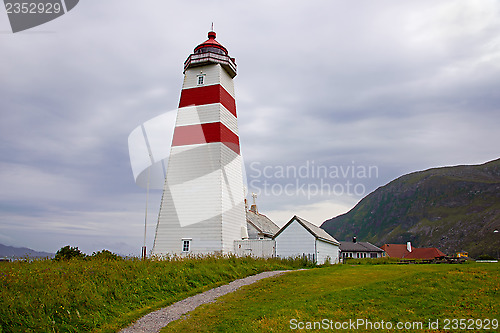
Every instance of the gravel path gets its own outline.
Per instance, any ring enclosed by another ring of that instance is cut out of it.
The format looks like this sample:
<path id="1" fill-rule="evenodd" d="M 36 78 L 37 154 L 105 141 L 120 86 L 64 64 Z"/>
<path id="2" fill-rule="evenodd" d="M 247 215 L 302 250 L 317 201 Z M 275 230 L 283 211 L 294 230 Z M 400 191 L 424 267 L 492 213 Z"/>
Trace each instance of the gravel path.
<path id="1" fill-rule="evenodd" d="M 149 313 L 130 326 L 120 331 L 120 333 L 154 333 L 159 332 L 162 328 L 166 326 L 171 322 L 177 320 L 183 315 L 195 309 L 200 305 L 215 302 L 217 298 L 231 292 L 233 292 L 242 286 L 248 285 L 256 282 L 262 279 L 283 274 L 289 270 L 285 270 L 283 271 L 270 271 L 251 276 L 231 282 L 229 284 L 218 287 L 188 298 L 156 311 Z"/>

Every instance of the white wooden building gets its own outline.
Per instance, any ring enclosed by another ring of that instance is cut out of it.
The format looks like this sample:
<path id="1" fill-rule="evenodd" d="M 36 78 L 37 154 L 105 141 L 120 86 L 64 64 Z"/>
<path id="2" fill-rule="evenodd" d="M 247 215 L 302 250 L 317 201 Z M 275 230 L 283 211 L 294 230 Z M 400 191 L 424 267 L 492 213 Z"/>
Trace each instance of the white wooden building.
<path id="1" fill-rule="evenodd" d="M 275 256 L 275 241 L 271 239 L 248 239 L 244 240 L 234 240 L 234 254 L 238 256 L 250 256 L 260 258 L 271 258 Z"/>
<path id="2" fill-rule="evenodd" d="M 248 234 L 248 239 L 272 239 L 277 232 L 281 229 L 270 219 L 265 215 L 259 213 L 257 209 L 257 205 L 254 203 L 246 213 L 246 217 Z"/>
<path id="3" fill-rule="evenodd" d="M 254 197 L 254 203 L 246 213 L 248 239 L 242 240 L 235 240 L 234 245 L 234 253 L 238 256 L 249 256 L 265 258 L 275 257 L 275 242 L 272 238 L 280 229 L 273 221 L 266 216 L 259 213 L 255 201 L 256 194 Z"/>
<path id="4" fill-rule="evenodd" d="M 358 242 L 355 236 L 354 236 L 352 241 L 341 241 L 340 248 L 342 255 L 342 259 L 355 258 L 379 258 L 384 256 L 384 250 L 368 242 Z"/>
<path id="5" fill-rule="evenodd" d="M 340 255 L 340 243 L 324 230 L 309 222 L 295 215 L 286 225 L 282 227 L 278 233 L 274 236 L 276 256 L 281 258 L 294 257 L 300 257 L 304 256 L 314 261 L 318 264 L 324 264 L 328 259 L 331 264 L 339 263 Z"/>

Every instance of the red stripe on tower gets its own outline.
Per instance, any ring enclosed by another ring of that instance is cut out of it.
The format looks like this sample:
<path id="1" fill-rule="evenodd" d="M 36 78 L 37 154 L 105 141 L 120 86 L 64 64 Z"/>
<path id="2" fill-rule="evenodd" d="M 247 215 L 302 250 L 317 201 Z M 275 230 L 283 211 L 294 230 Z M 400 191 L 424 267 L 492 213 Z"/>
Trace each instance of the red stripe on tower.
<path id="1" fill-rule="evenodd" d="M 219 122 L 212 123 L 198 124 L 195 125 L 179 126 L 175 128 L 173 138 L 172 146 L 180 146 L 197 144 L 218 142 L 222 143 L 238 154 L 240 154 L 239 137 L 223 124 Z"/>
<path id="2" fill-rule="evenodd" d="M 235 99 L 224 89 L 222 85 L 216 84 L 217 85 L 212 85 L 200 87 L 185 89 L 182 90 L 179 104 L 179 108 L 195 105 L 203 105 L 217 103 L 221 104 L 237 118 Z"/>

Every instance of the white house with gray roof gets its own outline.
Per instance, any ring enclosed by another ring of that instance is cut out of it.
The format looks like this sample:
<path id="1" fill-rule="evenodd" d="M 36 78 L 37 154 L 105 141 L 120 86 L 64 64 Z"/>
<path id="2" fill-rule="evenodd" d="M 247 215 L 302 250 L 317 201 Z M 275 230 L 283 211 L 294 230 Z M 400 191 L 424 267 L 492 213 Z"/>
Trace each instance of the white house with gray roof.
<path id="1" fill-rule="evenodd" d="M 252 207 L 246 212 L 247 230 L 249 239 L 272 239 L 277 232 L 281 229 L 271 220 L 267 216 L 260 214 L 257 210 L 256 205 L 252 205 Z"/>
<path id="2" fill-rule="evenodd" d="M 348 241 L 341 241 L 340 248 L 342 255 L 342 259 L 355 258 L 379 258 L 384 256 L 384 250 L 368 242 L 357 242 L 355 235 L 352 242 Z"/>
<path id="3" fill-rule="evenodd" d="M 280 229 L 274 237 L 275 243 L 275 252 L 277 257 L 285 258 L 290 257 L 306 257 L 314 261 L 318 264 L 323 264 L 328 260 L 331 264 L 339 263 L 340 259 L 340 243 L 324 230 L 313 224 L 295 215 L 287 224 Z"/>
<path id="4" fill-rule="evenodd" d="M 275 223 L 266 216 L 258 212 L 257 206 L 254 202 L 250 209 L 246 211 L 247 232 L 248 238 L 246 239 L 234 241 L 234 253 L 239 256 L 249 256 L 265 258 L 274 257 L 275 255 L 275 242 L 272 238 L 280 229 Z"/>

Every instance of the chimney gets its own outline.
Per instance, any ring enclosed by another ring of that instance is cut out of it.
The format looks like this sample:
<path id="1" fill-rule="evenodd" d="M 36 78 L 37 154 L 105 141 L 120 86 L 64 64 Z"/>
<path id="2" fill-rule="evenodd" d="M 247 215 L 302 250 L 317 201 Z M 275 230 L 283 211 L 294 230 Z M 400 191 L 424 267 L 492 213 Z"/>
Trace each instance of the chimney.
<path id="1" fill-rule="evenodd" d="M 353 243 L 356 243 L 357 242 L 356 237 L 355 235 L 353 238 Z"/>
<path id="2" fill-rule="evenodd" d="M 407 242 L 407 250 L 408 252 L 412 252 L 412 249 L 411 242 Z"/>
<path id="3" fill-rule="evenodd" d="M 251 211 L 257 214 L 258 212 L 256 201 L 257 195 L 256 193 L 252 193 L 253 200 L 253 204 L 251 205 L 250 210 Z"/>

